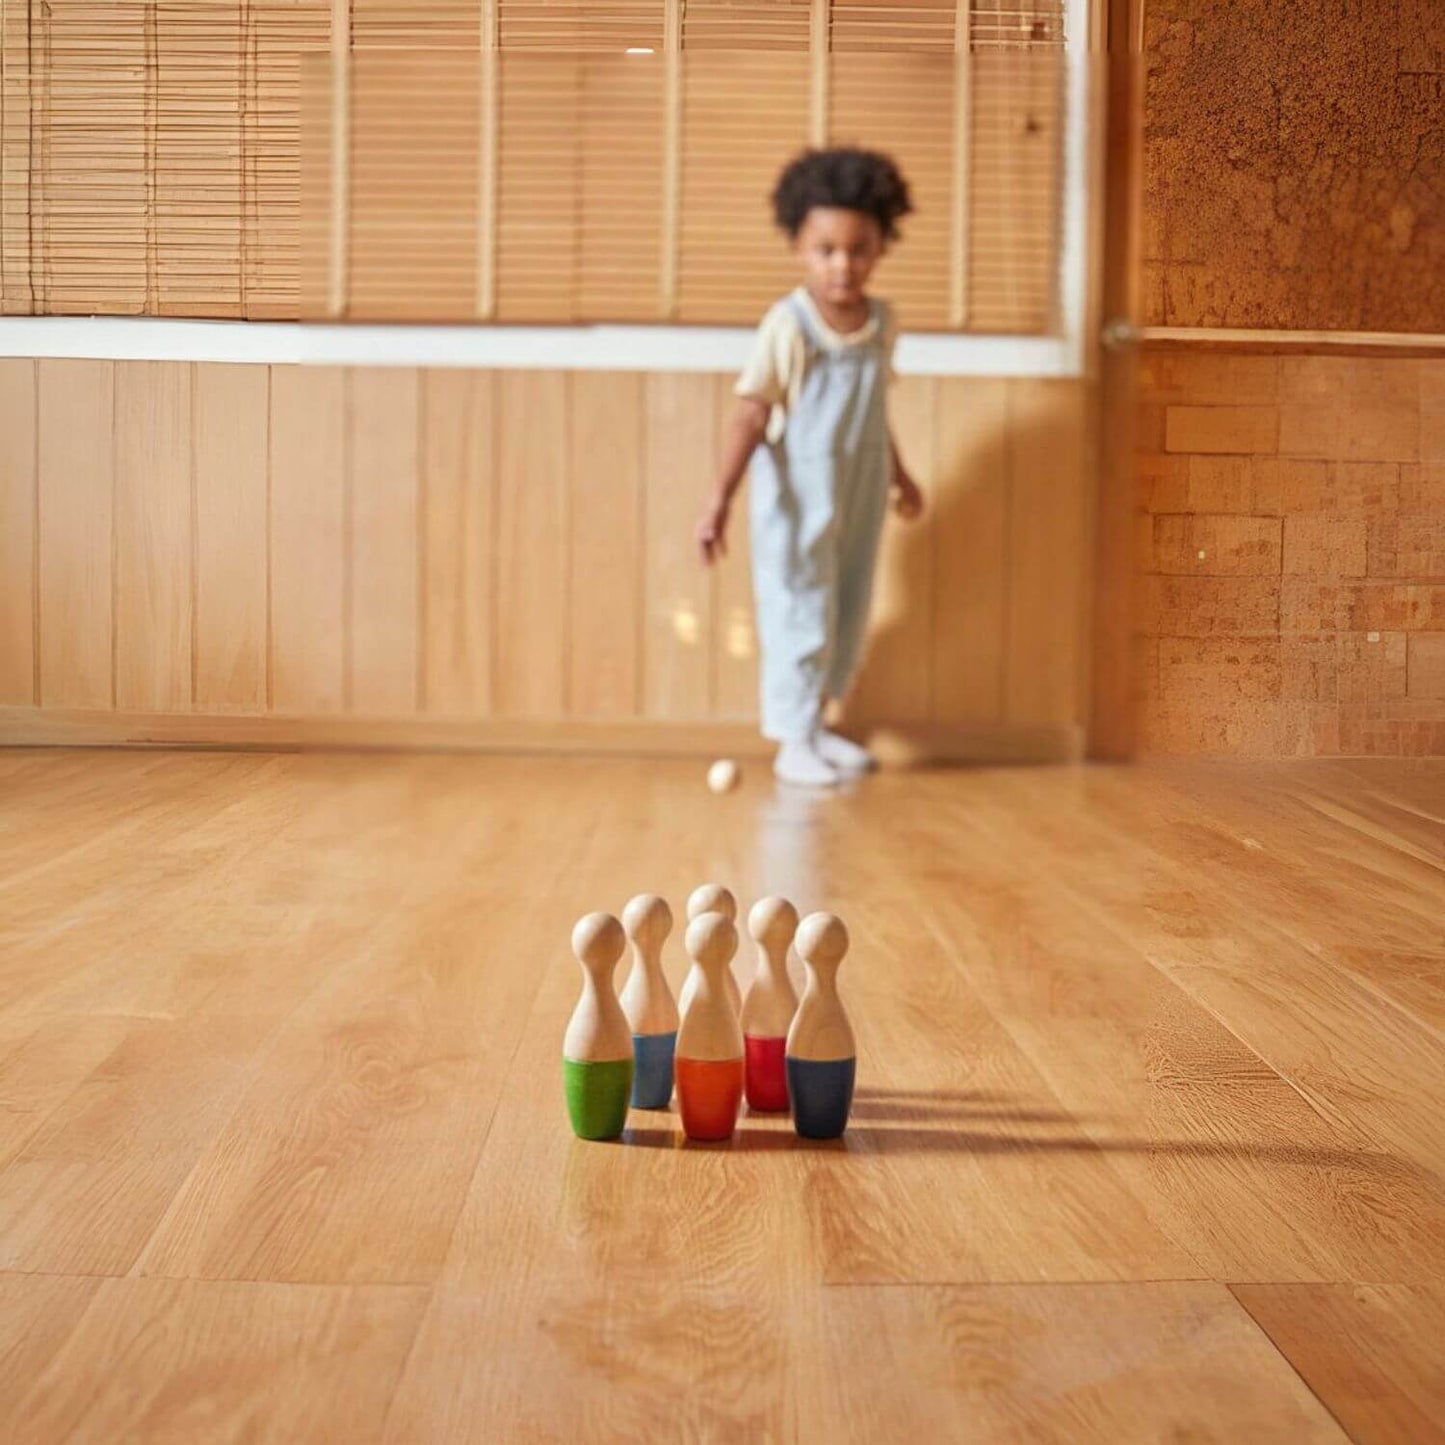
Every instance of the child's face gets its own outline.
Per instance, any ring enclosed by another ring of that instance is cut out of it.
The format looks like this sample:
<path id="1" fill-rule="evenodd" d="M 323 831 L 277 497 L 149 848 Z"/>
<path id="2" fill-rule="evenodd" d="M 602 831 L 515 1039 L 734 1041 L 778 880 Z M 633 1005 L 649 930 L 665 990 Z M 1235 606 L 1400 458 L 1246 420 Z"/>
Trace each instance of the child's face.
<path id="1" fill-rule="evenodd" d="M 856 211 L 838 208 L 815 207 L 809 211 L 794 241 L 794 252 L 804 264 L 809 291 L 835 306 L 849 306 L 861 301 L 867 281 L 885 249 L 880 225 L 872 216 Z"/>

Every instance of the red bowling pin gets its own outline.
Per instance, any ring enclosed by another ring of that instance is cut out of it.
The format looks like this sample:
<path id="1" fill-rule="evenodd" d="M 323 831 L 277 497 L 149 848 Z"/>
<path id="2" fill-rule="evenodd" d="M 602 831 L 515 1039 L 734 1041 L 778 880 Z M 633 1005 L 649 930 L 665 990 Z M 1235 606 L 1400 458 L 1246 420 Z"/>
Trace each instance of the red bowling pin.
<path id="1" fill-rule="evenodd" d="M 789 1104 L 785 1057 L 786 1039 L 799 1003 L 787 971 L 788 954 L 799 922 L 795 907 L 782 897 L 768 897 L 755 904 L 748 916 L 748 930 L 757 947 L 757 967 L 742 1006 L 741 1025 L 745 1043 L 745 1090 L 748 1107 L 755 1112 L 786 1112 Z"/>

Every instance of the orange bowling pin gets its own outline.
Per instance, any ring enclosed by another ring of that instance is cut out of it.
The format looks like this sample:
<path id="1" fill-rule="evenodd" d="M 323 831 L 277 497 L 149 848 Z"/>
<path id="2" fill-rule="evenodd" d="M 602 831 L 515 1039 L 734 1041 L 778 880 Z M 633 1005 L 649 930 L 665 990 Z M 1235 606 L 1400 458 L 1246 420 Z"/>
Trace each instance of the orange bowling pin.
<path id="1" fill-rule="evenodd" d="M 676 1046 L 676 1088 L 684 1131 L 690 1139 L 705 1141 L 728 1140 L 735 1130 L 744 1084 L 744 1040 L 736 1012 L 726 990 L 724 979 L 738 944 L 737 929 L 728 917 L 716 912 L 702 914 L 689 925 L 684 942 L 693 963 L 689 1004 L 681 1019 Z"/>

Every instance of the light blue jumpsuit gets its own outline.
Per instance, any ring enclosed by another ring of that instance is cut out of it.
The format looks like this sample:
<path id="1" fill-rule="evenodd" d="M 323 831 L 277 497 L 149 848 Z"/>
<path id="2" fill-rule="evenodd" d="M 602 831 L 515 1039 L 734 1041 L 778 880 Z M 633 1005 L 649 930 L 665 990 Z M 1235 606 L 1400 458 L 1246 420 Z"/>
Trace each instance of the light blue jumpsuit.
<path id="1" fill-rule="evenodd" d="M 891 455 L 886 416 L 887 361 L 880 303 L 871 302 L 875 331 L 869 339 L 842 348 L 825 347 L 804 304 L 796 294 L 787 299 L 799 319 L 807 354 L 807 366 L 797 403 L 788 409 L 783 437 L 756 449 L 750 476 L 751 555 L 761 663 L 761 706 L 763 735 L 777 742 L 804 738 L 817 726 L 825 701 L 844 695 L 859 662 L 890 478 Z"/>

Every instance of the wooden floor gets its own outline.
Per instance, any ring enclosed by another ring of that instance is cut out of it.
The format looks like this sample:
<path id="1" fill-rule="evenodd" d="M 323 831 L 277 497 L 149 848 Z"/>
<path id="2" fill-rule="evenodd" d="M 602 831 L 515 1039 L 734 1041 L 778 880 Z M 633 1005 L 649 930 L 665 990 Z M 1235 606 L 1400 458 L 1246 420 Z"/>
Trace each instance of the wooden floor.
<path id="1" fill-rule="evenodd" d="M 0 752 L 0 1438 L 9 1441 L 818 1441 L 1424 1441 L 1445 1439 L 1445 762 L 990 770 L 880 776 L 845 798 L 778 794 L 755 767 L 738 795 L 711 798 L 695 764 L 528 759 Z M 801 1146 L 779 1122 L 745 1119 L 731 1147 L 683 1146 L 675 1116 L 639 1115 L 623 1144 L 576 1143 L 562 1113 L 558 1048 L 579 978 L 566 941 L 574 916 L 652 888 L 680 901 L 702 879 L 842 912 L 855 942 L 841 978 L 860 1042 L 858 1105 L 842 1146 Z"/>

